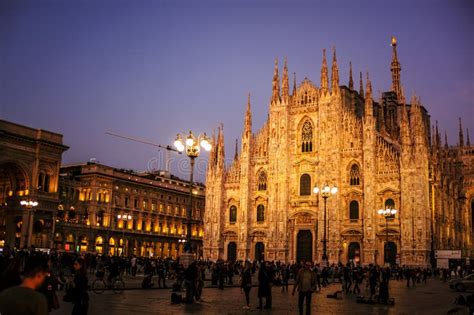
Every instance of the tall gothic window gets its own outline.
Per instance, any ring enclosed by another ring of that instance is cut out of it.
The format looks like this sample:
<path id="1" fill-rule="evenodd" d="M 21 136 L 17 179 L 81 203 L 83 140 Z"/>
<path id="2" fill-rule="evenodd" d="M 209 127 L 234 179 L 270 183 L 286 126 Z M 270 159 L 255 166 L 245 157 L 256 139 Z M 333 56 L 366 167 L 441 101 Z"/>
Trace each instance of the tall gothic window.
<path id="1" fill-rule="evenodd" d="M 237 220 L 237 207 L 235 206 L 231 206 L 229 212 L 229 222 L 231 223 L 235 223 Z"/>
<path id="2" fill-rule="evenodd" d="M 354 200 L 350 202 L 349 209 L 349 216 L 350 220 L 358 220 L 359 218 L 359 205 L 358 201 Z"/>
<path id="3" fill-rule="evenodd" d="M 386 200 L 385 203 L 385 208 L 394 209 L 395 209 L 395 203 L 393 199 L 390 198 Z"/>
<path id="4" fill-rule="evenodd" d="M 265 209 L 264 205 L 261 204 L 257 206 L 257 222 L 264 222 L 265 218 Z"/>
<path id="5" fill-rule="evenodd" d="M 302 174 L 300 178 L 300 195 L 302 196 L 306 196 L 311 194 L 311 179 L 310 175 L 306 174 Z"/>
<path id="6" fill-rule="evenodd" d="M 390 199 L 386 199 L 385 204 L 385 208 L 388 209 L 395 209 L 395 203 L 393 199 L 389 198 Z M 394 218 L 395 216 L 396 215 L 391 215 L 390 218 Z"/>
<path id="7" fill-rule="evenodd" d="M 258 179 L 258 190 L 261 191 L 265 191 L 267 188 L 267 178 L 266 174 L 263 170 L 259 172 Z"/>
<path id="8" fill-rule="evenodd" d="M 358 165 L 356 164 L 354 164 L 351 166 L 349 180 L 350 181 L 350 185 L 355 186 L 361 185 L 360 184 L 360 170 Z"/>
<path id="9" fill-rule="evenodd" d="M 303 124 L 301 134 L 301 148 L 302 152 L 312 152 L 312 147 L 313 147 L 312 143 L 313 137 L 313 127 L 310 121 L 306 120 Z"/>

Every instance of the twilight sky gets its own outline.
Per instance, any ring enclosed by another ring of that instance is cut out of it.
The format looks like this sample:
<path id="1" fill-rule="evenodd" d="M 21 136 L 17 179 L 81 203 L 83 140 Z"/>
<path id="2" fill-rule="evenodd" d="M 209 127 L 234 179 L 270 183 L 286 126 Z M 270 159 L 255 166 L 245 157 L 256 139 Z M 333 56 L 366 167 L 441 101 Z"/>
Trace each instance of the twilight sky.
<path id="1" fill-rule="evenodd" d="M 247 93 L 251 92 L 254 130 L 261 127 L 267 115 L 275 56 L 282 62 L 287 55 L 290 74 L 296 72 L 299 83 L 305 76 L 319 85 L 322 49 L 336 46 L 340 71 L 341 84 L 347 84 L 349 60 L 356 72 L 369 70 L 375 93 L 390 89 L 390 35 L 397 35 L 399 58 L 402 66 L 401 79 L 408 98 L 415 90 L 432 116 L 432 122 L 439 119 L 441 130 L 447 129 L 451 144 L 457 142 L 459 115 L 474 139 L 474 109 L 472 97 L 474 86 L 474 43 L 472 39 L 474 28 L 474 1 L 451 0 L 447 1 L 283 1 L 257 0 L 229 1 L 110 1 L 106 0 L 62 1 L 41 1 L 0 0 L 0 118 L 64 134 L 64 143 L 71 147 L 63 156 L 63 163 L 85 162 L 92 157 L 105 164 L 140 170 L 156 166 L 157 150 L 153 147 L 114 138 L 103 133 L 108 130 L 147 139 L 162 144 L 171 144 L 177 132 L 193 131 L 210 133 L 220 122 L 224 124 L 227 158 L 233 157 L 235 140 L 242 130 Z M 181 163 L 173 163 L 173 172 L 186 174 Z M 205 167 L 201 167 L 197 178 L 203 180 Z"/>

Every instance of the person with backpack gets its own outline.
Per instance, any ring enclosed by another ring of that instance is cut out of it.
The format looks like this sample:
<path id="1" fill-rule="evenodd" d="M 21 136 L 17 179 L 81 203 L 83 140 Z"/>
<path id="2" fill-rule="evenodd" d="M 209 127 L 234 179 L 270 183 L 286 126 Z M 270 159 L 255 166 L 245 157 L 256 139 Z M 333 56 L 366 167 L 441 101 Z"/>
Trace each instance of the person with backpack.
<path id="1" fill-rule="evenodd" d="M 298 304 L 299 314 L 302 315 L 303 313 L 303 304 L 306 299 L 306 315 L 311 314 L 311 307 L 312 295 L 315 290 L 317 285 L 315 273 L 311 269 L 311 262 L 306 262 L 304 266 L 298 272 L 295 284 L 293 288 L 292 296 L 298 289 Z"/>

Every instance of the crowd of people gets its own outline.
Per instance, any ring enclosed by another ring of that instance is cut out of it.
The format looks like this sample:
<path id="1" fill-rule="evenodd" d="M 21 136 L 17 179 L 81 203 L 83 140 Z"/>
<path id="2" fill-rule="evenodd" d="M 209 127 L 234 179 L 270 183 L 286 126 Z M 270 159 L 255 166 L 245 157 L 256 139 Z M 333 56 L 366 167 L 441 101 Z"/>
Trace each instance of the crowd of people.
<path id="1" fill-rule="evenodd" d="M 108 256 L 52 251 L 48 253 L 36 251 L 32 248 L 28 250 L 12 251 L 6 246 L 0 256 L 0 314 L 47 314 L 61 305 L 56 290 L 64 290 L 61 301 L 73 304 L 72 314 L 87 314 L 89 306 L 89 289 L 93 280 L 102 276 L 109 283 L 126 275 L 130 278 L 142 275 L 142 288 L 172 288 L 174 292 L 186 291 L 184 302 L 202 301 L 202 294 L 205 282 L 211 287 L 223 290 L 227 287 L 240 287 L 245 297 L 243 309 L 251 309 L 250 291 L 255 287 L 257 291 L 256 309 L 272 309 L 272 293 L 276 293 L 275 286 L 283 293 L 288 293 L 289 284 L 293 284 L 292 295 L 298 294 L 298 312 L 302 315 L 306 305 L 306 314 L 310 314 L 312 295 L 331 284 L 340 283 L 334 295 L 341 294 L 361 296 L 378 303 L 386 303 L 390 302 L 389 281 L 406 281 L 406 287 L 413 287 L 427 282 L 428 278 L 437 278 L 443 281 L 464 276 L 473 272 L 469 266 L 443 269 L 414 268 L 406 266 L 381 267 L 376 265 L 361 266 L 355 263 L 326 265 L 309 262 L 288 264 L 283 262 L 255 261 L 194 261 L 187 265 L 181 264 L 179 260 L 132 256 L 128 257 Z M 156 287 L 153 279 L 157 280 Z"/>

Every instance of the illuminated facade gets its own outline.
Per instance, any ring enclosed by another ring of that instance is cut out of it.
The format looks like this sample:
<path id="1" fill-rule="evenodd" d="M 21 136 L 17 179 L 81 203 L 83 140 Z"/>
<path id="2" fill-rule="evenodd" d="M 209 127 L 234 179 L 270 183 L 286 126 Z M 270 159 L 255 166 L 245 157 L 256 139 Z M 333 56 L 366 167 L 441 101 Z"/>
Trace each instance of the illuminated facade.
<path id="1" fill-rule="evenodd" d="M 59 190 L 61 204 L 58 209 L 54 243 L 56 249 L 70 251 L 87 251 L 110 255 L 129 255 L 176 258 L 183 250 L 186 231 L 186 208 L 189 203 L 189 182 L 161 173 L 140 173 L 114 168 L 93 162 L 89 163 L 62 167 L 61 172 Z M 193 206 L 192 239 L 197 252 L 201 253 L 202 239 L 202 224 L 205 190 L 203 185 L 194 185 Z"/>
<path id="2" fill-rule="evenodd" d="M 61 162 L 62 153 L 69 148 L 62 143 L 62 135 L 41 129 L 36 129 L 6 121 L 0 119 L 0 247 L 7 245 L 11 248 L 21 248 L 33 246 L 40 248 L 51 248 L 55 220 L 54 219 L 55 212 L 59 204 L 58 188 L 59 170 Z M 38 204 L 32 208 L 21 204 L 29 201 Z"/>
<path id="3" fill-rule="evenodd" d="M 327 198 L 327 242 L 329 262 L 345 262 L 352 260 L 363 264 L 388 262 L 410 265 L 426 266 L 433 262 L 433 249 L 461 249 L 464 257 L 473 257 L 472 247 L 474 200 L 474 147 L 463 141 L 461 128 L 459 145 L 454 146 L 442 145 L 437 127 L 431 132 L 430 116 L 418 97 L 414 95 L 409 103 L 405 99 L 401 82 L 396 40 L 392 38 L 393 53 L 391 65 L 392 87 L 374 100 L 371 82 L 367 73 L 364 92 L 361 72 L 358 92 L 354 87 L 351 65 L 348 86 L 339 85 L 339 71 L 334 49 L 330 71 L 323 51 L 320 87 L 305 78 L 298 86 L 295 79 L 291 92 L 286 59 L 281 82 L 277 62 L 275 64 L 268 119 L 259 131 L 253 133 L 250 97 L 247 106 L 240 148 L 231 164 L 225 165 L 223 128 L 219 128 L 210 157 L 206 182 L 206 202 L 204 242 L 204 257 L 212 259 L 260 259 L 290 261 L 311 260 L 321 262 L 324 219 L 323 198 L 313 193 L 313 186 L 325 184 L 338 186 L 338 193 Z M 387 219 L 377 212 L 382 208 L 397 209 L 397 214 Z"/>

